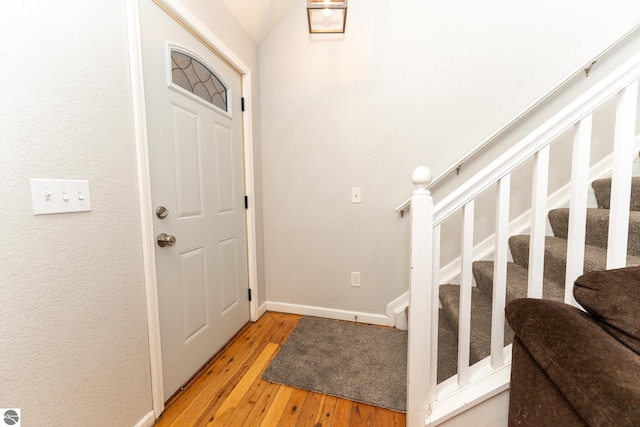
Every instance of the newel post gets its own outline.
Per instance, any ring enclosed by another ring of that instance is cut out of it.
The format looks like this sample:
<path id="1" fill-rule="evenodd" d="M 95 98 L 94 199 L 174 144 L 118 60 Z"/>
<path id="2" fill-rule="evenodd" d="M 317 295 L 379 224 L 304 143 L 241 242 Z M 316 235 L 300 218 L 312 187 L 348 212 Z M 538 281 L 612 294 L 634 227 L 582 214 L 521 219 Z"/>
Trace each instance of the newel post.
<path id="1" fill-rule="evenodd" d="M 427 188 L 431 181 L 431 171 L 425 166 L 420 166 L 413 171 L 412 180 L 417 189 L 412 194 L 410 207 L 411 225 L 411 278 L 409 296 L 408 342 L 407 385 L 407 427 L 425 427 L 425 418 L 429 411 L 429 404 L 433 400 L 431 382 L 432 362 L 431 351 L 433 286 L 432 281 L 433 247 L 433 200 L 430 192 Z"/>

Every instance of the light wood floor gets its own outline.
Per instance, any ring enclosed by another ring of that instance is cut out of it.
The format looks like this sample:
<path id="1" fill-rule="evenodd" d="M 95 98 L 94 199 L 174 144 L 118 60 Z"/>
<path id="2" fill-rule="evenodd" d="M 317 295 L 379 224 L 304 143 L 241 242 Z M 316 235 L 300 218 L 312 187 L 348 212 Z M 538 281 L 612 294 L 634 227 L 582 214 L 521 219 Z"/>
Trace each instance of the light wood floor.
<path id="1" fill-rule="evenodd" d="M 299 321 L 301 316 L 271 312 L 267 312 L 259 320 L 244 327 L 229 344 L 218 353 L 183 390 L 172 397 L 166 406 L 165 412 L 155 425 L 160 427 L 177 426 L 293 426 L 308 427 L 347 426 L 351 427 L 366 426 L 405 426 L 405 414 L 330 396 L 270 383 L 262 379 L 261 375 Z"/>

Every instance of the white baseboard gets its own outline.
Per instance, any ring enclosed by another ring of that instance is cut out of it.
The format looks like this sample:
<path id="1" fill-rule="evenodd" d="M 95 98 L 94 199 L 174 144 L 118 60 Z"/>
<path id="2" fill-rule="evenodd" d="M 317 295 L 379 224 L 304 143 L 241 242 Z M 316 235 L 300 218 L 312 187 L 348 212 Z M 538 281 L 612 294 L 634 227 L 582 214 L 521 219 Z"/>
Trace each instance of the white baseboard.
<path id="1" fill-rule="evenodd" d="M 151 427 L 154 425 L 155 421 L 155 415 L 153 410 L 152 410 L 144 416 L 141 420 L 136 423 L 133 427 Z"/>
<path id="2" fill-rule="evenodd" d="M 258 307 L 258 316 L 256 317 L 260 318 L 267 310 L 267 303 L 266 301 Z"/>
<path id="3" fill-rule="evenodd" d="M 311 306 L 279 302 L 267 301 L 266 306 L 267 310 L 294 314 L 305 315 L 341 320 L 354 321 L 360 323 L 374 324 L 387 326 L 389 321 L 388 316 L 376 314 L 342 310 Z"/>
<path id="4" fill-rule="evenodd" d="M 386 311 L 388 319 L 388 326 L 394 327 L 398 326 L 398 321 L 397 316 L 402 314 L 409 305 L 409 292 L 407 291 L 391 302 L 387 305 L 387 309 Z M 406 323 L 406 318 L 403 322 Z"/>

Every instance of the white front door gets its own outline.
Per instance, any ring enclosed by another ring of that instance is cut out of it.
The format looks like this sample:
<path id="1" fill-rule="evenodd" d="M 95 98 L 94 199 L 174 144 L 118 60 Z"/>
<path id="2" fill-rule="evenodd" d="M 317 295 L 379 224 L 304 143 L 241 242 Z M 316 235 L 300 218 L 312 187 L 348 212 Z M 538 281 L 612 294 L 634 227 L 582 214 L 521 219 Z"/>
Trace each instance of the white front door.
<path id="1" fill-rule="evenodd" d="M 165 401 L 186 382 L 249 321 L 248 285 L 241 104 L 241 76 L 150 0 L 140 0 L 142 49 L 152 197 L 154 208 L 154 233 L 159 237 L 156 247 L 157 281 Z"/>

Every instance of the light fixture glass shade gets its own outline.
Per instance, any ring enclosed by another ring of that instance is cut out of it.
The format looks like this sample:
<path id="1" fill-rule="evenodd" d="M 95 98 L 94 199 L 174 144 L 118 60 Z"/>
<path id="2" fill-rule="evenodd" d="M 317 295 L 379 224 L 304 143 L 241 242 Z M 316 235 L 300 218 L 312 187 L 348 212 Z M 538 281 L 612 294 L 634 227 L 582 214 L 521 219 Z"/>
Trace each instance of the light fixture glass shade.
<path id="1" fill-rule="evenodd" d="M 345 33 L 347 7 L 347 0 L 308 0 L 307 8 L 309 28 L 309 33 Z"/>

